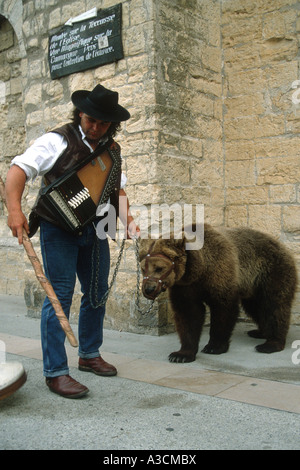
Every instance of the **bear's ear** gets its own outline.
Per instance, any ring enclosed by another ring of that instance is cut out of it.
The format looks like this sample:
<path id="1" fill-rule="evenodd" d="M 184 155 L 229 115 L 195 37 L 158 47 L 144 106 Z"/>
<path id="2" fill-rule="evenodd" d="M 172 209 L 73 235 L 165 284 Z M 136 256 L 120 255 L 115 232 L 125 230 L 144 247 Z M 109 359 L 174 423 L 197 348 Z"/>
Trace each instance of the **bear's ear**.
<path id="1" fill-rule="evenodd" d="M 168 243 L 172 246 L 176 247 L 176 249 L 181 251 L 185 251 L 185 236 L 184 232 L 179 233 L 175 235 L 172 238 Z"/>
<path id="2" fill-rule="evenodd" d="M 140 243 L 139 252 L 139 261 L 141 261 L 145 258 L 149 251 L 151 246 L 154 242 L 153 240 L 149 238 L 150 239 L 141 239 Z"/>

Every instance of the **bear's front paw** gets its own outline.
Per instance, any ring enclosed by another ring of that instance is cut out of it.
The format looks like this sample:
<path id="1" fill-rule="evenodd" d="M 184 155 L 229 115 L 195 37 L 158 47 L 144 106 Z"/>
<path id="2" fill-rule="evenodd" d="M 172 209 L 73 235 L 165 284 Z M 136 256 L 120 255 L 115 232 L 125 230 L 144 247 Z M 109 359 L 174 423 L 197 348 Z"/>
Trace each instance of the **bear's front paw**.
<path id="1" fill-rule="evenodd" d="M 208 343 L 202 350 L 203 353 L 209 354 L 213 354 L 217 355 L 220 354 L 225 353 L 227 352 L 229 348 L 229 344 L 227 343 L 220 345 L 216 345 Z"/>
<path id="2" fill-rule="evenodd" d="M 170 362 L 183 363 L 191 362 L 195 361 L 196 354 L 178 351 L 176 352 L 174 352 L 169 355 L 169 360 Z"/>

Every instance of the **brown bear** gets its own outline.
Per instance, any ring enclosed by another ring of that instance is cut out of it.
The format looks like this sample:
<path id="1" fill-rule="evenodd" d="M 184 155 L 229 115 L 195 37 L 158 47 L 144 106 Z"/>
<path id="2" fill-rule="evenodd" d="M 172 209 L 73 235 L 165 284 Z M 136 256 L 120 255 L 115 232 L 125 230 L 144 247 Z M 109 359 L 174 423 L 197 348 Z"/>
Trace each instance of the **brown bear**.
<path id="1" fill-rule="evenodd" d="M 204 223 L 204 243 L 202 249 L 186 250 L 187 239 L 183 235 L 180 240 L 174 238 L 142 239 L 139 252 L 141 268 L 144 276 L 142 289 L 145 297 L 153 300 L 163 291 L 168 289 L 174 316 L 176 328 L 181 342 L 181 349 L 169 355 L 170 362 L 194 362 L 198 349 L 198 345 L 205 317 L 205 304 L 210 308 L 210 340 L 201 352 L 212 354 L 219 354 L 228 352 L 231 335 L 239 315 L 240 303 L 247 315 L 251 317 L 258 326 L 258 330 L 248 331 L 251 337 L 267 339 L 265 343 L 256 346 L 257 352 L 272 353 L 284 349 L 289 326 L 292 305 L 297 283 L 297 273 L 294 259 L 283 244 L 266 234 L 247 228 L 226 228 L 216 229 Z M 195 225 L 189 229 L 196 234 Z"/>

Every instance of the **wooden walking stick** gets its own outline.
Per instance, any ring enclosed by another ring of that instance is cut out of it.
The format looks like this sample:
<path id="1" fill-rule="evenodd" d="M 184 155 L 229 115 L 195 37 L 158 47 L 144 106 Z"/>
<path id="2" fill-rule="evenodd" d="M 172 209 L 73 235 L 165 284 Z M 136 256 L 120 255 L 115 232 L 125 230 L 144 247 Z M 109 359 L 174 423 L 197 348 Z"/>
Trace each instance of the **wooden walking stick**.
<path id="1" fill-rule="evenodd" d="M 55 311 L 57 317 L 63 330 L 67 336 L 68 340 L 73 347 L 78 347 L 78 343 L 73 332 L 68 320 L 56 295 L 50 282 L 45 276 L 40 262 L 34 249 L 30 239 L 27 234 L 25 229 L 23 227 L 23 245 L 30 261 L 34 269 L 37 278 L 47 295 Z M 2 179 L 0 175 L 0 191 L 1 197 L 6 207 L 5 187 Z"/>

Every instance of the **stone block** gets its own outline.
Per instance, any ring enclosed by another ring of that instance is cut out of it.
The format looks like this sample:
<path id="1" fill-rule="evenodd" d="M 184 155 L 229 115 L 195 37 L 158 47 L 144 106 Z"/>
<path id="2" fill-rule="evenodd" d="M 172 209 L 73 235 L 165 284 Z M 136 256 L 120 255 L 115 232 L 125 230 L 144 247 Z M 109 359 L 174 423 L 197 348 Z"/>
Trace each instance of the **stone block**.
<path id="1" fill-rule="evenodd" d="M 268 188 L 264 187 L 258 187 L 254 185 L 252 186 L 245 187 L 227 188 L 226 191 L 226 203 L 231 206 L 236 205 L 247 205 L 258 204 L 265 205 L 268 200 Z"/>
<path id="2" fill-rule="evenodd" d="M 260 230 L 267 233 L 279 238 L 281 234 L 281 207 L 277 205 L 278 206 L 266 205 L 253 205 L 255 204 L 249 206 L 249 226 L 254 229 Z"/>
<path id="3" fill-rule="evenodd" d="M 257 160 L 257 185 L 268 184 L 281 184 L 296 183 L 300 181 L 300 174 L 299 157 L 289 157 L 283 158 L 277 157 L 268 158 L 262 159 Z"/>
<path id="4" fill-rule="evenodd" d="M 239 96 L 240 97 L 227 98 L 224 103 L 226 110 L 226 119 L 238 118 L 241 117 L 254 115 L 258 115 L 263 113 L 265 108 L 264 103 L 264 98 L 263 93 L 254 93 L 256 94 Z"/>
<path id="5" fill-rule="evenodd" d="M 31 105 L 38 105 L 42 100 L 42 86 L 39 82 L 39 84 L 35 84 L 33 85 L 28 89 L 24 93 L 24 106 Z"/>
<path id="6" fill-rule="evenodd" d="M 236 187 L 244 187 L 251 186 L 255 184 L 256 177 L 255 166 L 255 162 L 250 160 L 244 160 L 240 161 L 233 161 L 227 162 L 225 169 L 225 185 L 227 188 Z"/>
<path id="7" fill-rule="evenodd" d="M 282 203 L 289 204 L 296 203 L 297 201 L 297 189 L 296 185 L 290 184 L 285 184 L 283 185 L 270 185 L 269 188 L 269 192 L 270 202 L 273 203 Z"/>
<path id="8" fill-rule="evenodd" d="M 246 204 L 244 205 L 230 205 L 230 203 L 226 206 L 225 217 L 225 222 L 226 226 L 233 227 L 240 227 L 245 226 L 245 228 L 248 224 L 248 209 Z"/>
<path id="9" fill-rule="evenodd" d="M 63 24 L 62 18 L 61 15 L 61 9 L 60 7 L 50 11 L 49 16 L 49 23 L 48 27 L 50 31 L 55 28 L 57 28 Z"/>
<path id="10" fill-rule="evenodd" d="M 283 230 L 286 232 L 292 233 L 297 236 L 299 240 L 300 232 L 300 206 L 296 205 L 286 205 L 283 209 Z"/>
<path id="11" fill-rule="evenodd" d="M 295 60 L 297 56 L 298 50 L 298 41 L 296 37 L 289 36 L 281 38 L 272 38 L 264 41 L 259 50 L 262 66 L 271 62 L 288 61 Z"/>
<path id="12" fill-rule="evenodd" d="M 279 116 L 275 115 L 259 116 L 255 115 L 255 116 L 237 118 L 233 119 L 229 119 L 225 116 L 224 124 L 226 133 L 230 140 L 248 139 L 249 140 L 259 138 L 275 136 L 282 134 L 284 134 L 285 124 L 284 116 Z"/>
<path id="13" fill-rule="evenodd" d="M 14 45 L 14 33 L 12 28 L 11 30 L 3 31 L 1 29 L 0 40 L 0 52 L 2 52 L 10 48 Z"/>

